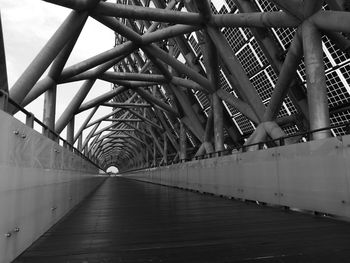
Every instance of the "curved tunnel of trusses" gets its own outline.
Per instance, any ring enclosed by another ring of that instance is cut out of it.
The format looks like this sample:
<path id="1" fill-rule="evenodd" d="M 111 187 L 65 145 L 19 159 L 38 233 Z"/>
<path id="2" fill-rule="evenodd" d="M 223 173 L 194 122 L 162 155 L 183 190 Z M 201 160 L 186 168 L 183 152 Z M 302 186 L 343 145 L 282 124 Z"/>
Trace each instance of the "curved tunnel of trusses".
<path id="1" fill-rule="evenodd" d="M 12 100 L 24 107 L 45 93 L 43 123 L 60 134 L 66 127 L 68 141 L 103 168 L 115 166 L 122 170 L 154 166 L 190 159 L 196 156 L 227 151 L 240 151 L 242 147 L 311 130 L 316 130 L 348 122 L 350 113 L 350 42 L 348 38 L 350 19 L 347 0 L 289 0 L 222 0 L 220 11 L 208 0 L 118 0 L 114 3 L 96 0 L 45 0 L 73 10 L 10 90 L 3 89 Z M 115 33 L 115 44 L 112 48 L 69 67 L 65 65 L 89 15 Z M 56 93 L 62 83 L 84 81 L 61 116 L 55 116 Z M 113 83 L 113 89 L 88 101 L 84 101 L 98 79 Z M 312 133 L 312 139 L 317 140 L 346 133 L 346 128 L 333 128 Z M 74 132 L 74 117 L 87 110 L 91 111 L 80 128 Z M 107 107 L 111 109 L 109 114 L 91 121 L 99 107 Z M 306 139 L 299 136 L 284 140 L 285 145 Z M 8 112 L 14 114 L 17 110 L 10 106 Z M 48 68 L 47 76 L 41 77 Z M 264 147 L 275 146 L 268 143 Z"/>

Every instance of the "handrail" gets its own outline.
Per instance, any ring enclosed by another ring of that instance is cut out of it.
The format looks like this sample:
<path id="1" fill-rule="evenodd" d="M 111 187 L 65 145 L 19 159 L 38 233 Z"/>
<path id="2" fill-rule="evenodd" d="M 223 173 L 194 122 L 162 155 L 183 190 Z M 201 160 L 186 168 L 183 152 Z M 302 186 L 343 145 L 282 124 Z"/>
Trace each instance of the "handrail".
<path id="1" fill-rule="evenodd" d="M 338 128 L 348 128 L 350 131 L 350 122 L 345 122 L 340 124 L 332 125 L 328 127 L 317 129 L 310 131 L 301 132 L 290 135 L 285 136 L 275 139 L 265 141 L 248 145 L 244 145 L 240 148 L 234 150 L 226 149 L 222 151 L 214 152 L 193 157 L 193 158 L 180 159 L 176 162 L 172 162 L 169 164 L 174 164 L 183 163 L 195 160 L 199 160 L 208 159 L 221 156 L 230 155 L 239 152 L 239 151 L 244 152 L 249 148 L 254 146 L 258 146 L 258 150 L 264 149 L 264 145 L 268 145 L 273 144 L 277 146 L 281 146 L 285 145 L 285 140 L 296 137 L 300 137 L 299 142 L 303 137 L 309 142 L 312 134 L 318 132 L 322 131 L 326 131 Z M 152 168 L 165 166 L 169 165 L 164 163 L 160 165 L 151 165 L 147 167 L 137 168 L 132 169 L 121 172 L 123 173 L 137 171 Z M 275 143 L 280 143 L 278 144 Z"/>
<path id="2" fill-rule="evenodd" d="M 16 108 L 21 112 L 25 114 L 27 118 L 31 117 L 33 121 L 34 124 L 34 122 L 40 125 L 43 129 L 45 131 L 52 135 L 53 135 L 54 139 L 52 140 L 59 144 L 61 140 L 63 144 L 62 146 L 68 149 L 80 157 L 89 162 L 98 168 L 102 170 L 103 170 L 99 165 L 86 156 L 78 149 L 71 144 L 63 138 L 57 133 L 53 130 L 51 129 L 41 121 L 35 117 L 32 113 L 28 111 L 8 96 L 7 97 L 7 93 L 1 90 L 0 91 L 0 96 L 2 96 L 6 95 L 6 98 L 8 102 L 9 103 Z M 52 139 L 50 135 L 45 135 L 49 138 Z"/>

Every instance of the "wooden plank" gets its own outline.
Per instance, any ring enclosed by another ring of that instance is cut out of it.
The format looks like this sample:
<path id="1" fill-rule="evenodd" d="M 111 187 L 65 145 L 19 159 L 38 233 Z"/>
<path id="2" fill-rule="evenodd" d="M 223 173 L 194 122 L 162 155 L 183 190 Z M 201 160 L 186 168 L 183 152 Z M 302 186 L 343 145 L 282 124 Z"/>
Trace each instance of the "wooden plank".
<path id="1" fill-rule="evenodd" d="M 263 207 L 250 203 L 246 203 L 198 193 L 120 178 L 110 178 L 88 199 L 72 213 L 51 229 L 26 251 L 15 262 L 118 262 L 347 262 L 350 252 L 350 223 L 293 212 L 284 211 L 277 208 Z"/>

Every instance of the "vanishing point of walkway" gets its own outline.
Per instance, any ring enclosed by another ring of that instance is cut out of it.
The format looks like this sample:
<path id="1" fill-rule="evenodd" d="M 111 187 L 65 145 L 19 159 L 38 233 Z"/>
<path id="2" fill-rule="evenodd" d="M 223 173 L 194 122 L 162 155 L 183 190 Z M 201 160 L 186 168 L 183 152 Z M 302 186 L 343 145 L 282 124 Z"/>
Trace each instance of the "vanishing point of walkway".
<path id="1" fill-rule="evenodd" d="M 177 189 L 120 178 L 110 178 L 89 198 L 72 213 L 51 229 L 14 262 L 56 263 L 131 262 L 290 262 L 350 262 L 350 223 L 267 207 Z"/>

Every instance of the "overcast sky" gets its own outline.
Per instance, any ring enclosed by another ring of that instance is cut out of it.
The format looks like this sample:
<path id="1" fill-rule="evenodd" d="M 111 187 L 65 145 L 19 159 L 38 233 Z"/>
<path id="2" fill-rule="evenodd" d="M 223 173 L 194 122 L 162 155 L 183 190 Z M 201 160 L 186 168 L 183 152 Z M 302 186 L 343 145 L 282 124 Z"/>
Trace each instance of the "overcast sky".
<path id="1" fill-rule="evenodd" d="M 22 0 L 18 1 L 10 0 L 1 0 L 0 4 L 5 46 L 9 86 L 11 87 L 16 81 L 70 12 L 72 10 L 37 0 Z M 114 33 L 91 18 L 89 18 L 69 59 L 67 65 L 74 64 L 97 54 L 113 47 L 114 43 Z M 60 85 L 58 87 L 57 110 L 56 119 L 60 116 L 64 109 L 81 85 L 81 81 L 70 84 Z M 111 84 L 99 80 L 93 87 L 86 100 L 89 100 L 94 97 L 110 90 Z M 27 106 L 27 109 L 35 114 L 40 120 L 42 118 L 43 96 L 38 100 Z M 78 115 L 76 122 L 76 129 L 78 129 L 88 114 L 88 111 Z M 95 119 L 111 111 L 110 108 L 101 107 L 96 114 Z M 61 136 L 65 137 L 64 132 Z"/>
<path id="2" fill-rule="evenodd" d="M 0 6 L 4 37 L 7 66 L 9 85 L 10 88 L 38 53 L 62 22 L 67 16 L 71 10 L 69 9 L 38 0 L 0 0 Z M 89 18 L 67 63 L 68 66 L 74 64 L 97 54 L 113 47 L 114 45 L 114 36 L 113 32 L 91 18 Z M 72 84 L 59 85 L 58 89 L 57 108 L 56 119 L 60 116 L 64 109 L 81 85 L 81 82 L 76 82 Z M 102 81 L 98 81 L 91 90 L 86 100 L 88 100 L 111 89 L 111 84 Z M 42 118 L 43 96 L 38 100 L 27 106 L 27 109 L 32 112 L 40 119 Z M 76 122 L 76 130 L 89 113 L 90 112 L 86 112 L 78 115 Z M 97 118 L 111 111 L 110 108 L 101 107 L 94 118 Z M 222 5 L 222 0 L 216 0 L 215 3 L 219 9 Z M 61 135 L 65 138 L 65 133 Z"/>

